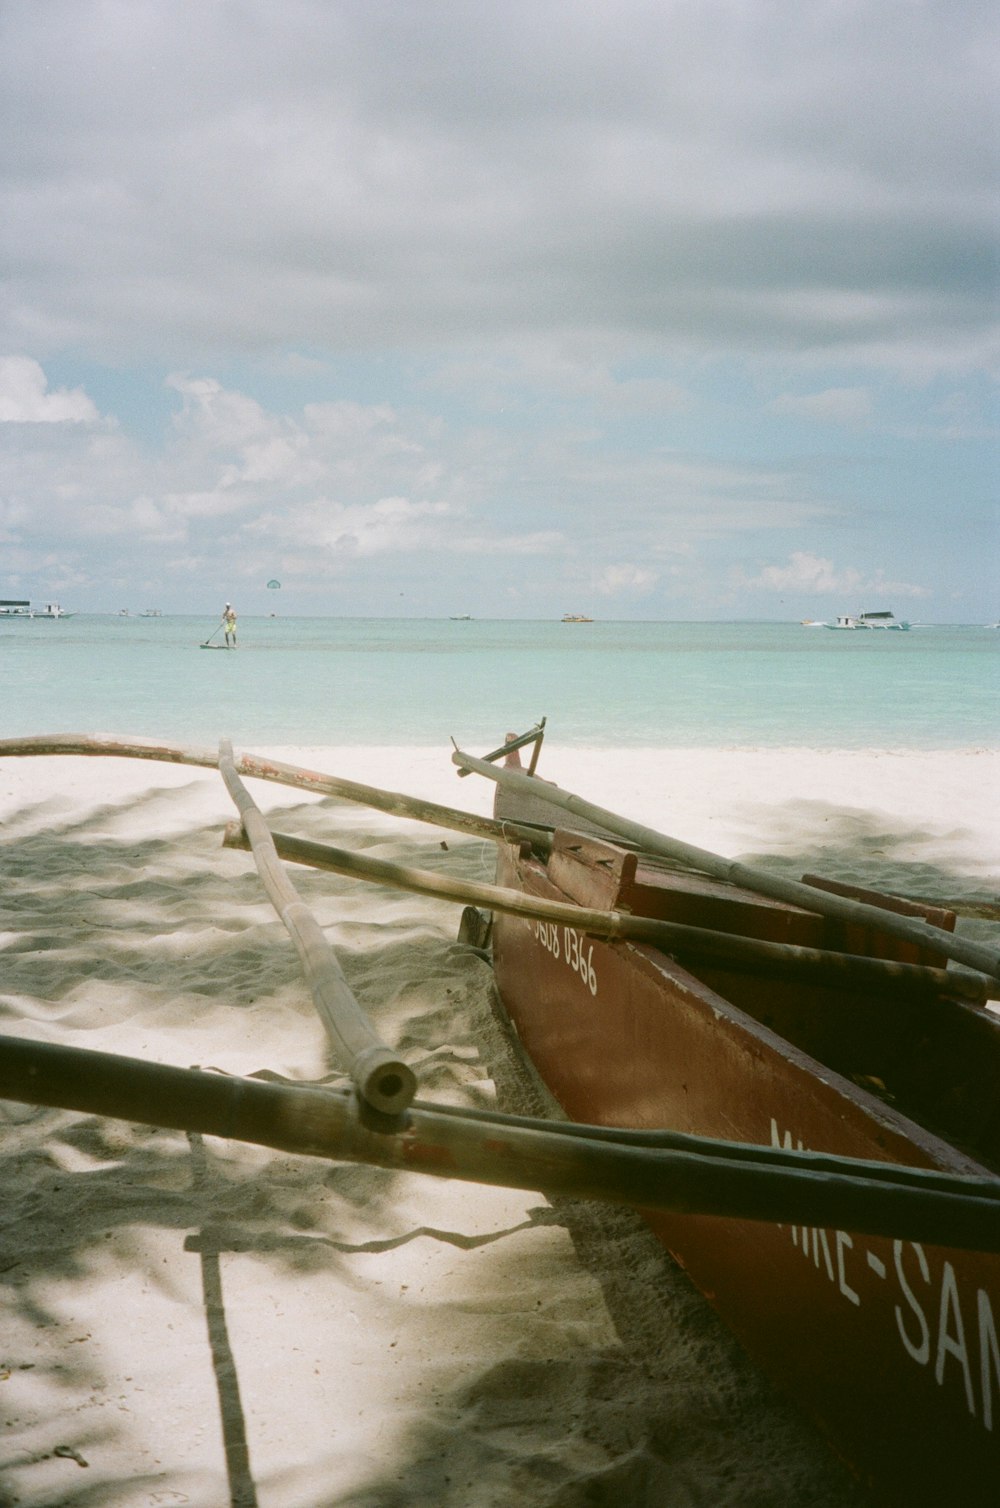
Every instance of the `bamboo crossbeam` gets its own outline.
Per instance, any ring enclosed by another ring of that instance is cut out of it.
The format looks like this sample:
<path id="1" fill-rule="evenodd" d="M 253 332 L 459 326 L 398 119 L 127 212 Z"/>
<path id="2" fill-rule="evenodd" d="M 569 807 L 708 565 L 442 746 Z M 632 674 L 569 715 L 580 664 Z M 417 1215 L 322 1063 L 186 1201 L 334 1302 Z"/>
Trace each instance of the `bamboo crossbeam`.
<path id="1" fill-rule="evenodd" d="M 273 831 L 270 835 L 276 851 L 283 860 L 416 893 L 576 928 L 580 932 L 612 941 L 627 939 L 648 943 L 681 958 L 733 963 L 748 972 L 771 972 L 829 986 L 901 993 L 914 998 L 957 998 L 982 1005 L 988 996 L 988 982 L 982 975 L 958 969 L 946 970 L 761 940 L 613 911 L 603 911 L 532 896 L 506 887 L 457 879 L 448 875 L 394 863 Z M 231 823 L 224 834 L 224 846 L 245 849 L 250 845 L 240 823 Z"/>
<path id="2" fill-rule="evenodd" d="M 824 1227 L 988 1252 L 1000 1251 L 1000 1180 L 902 1168 L 850 1159 L 753 1147 L 745 1149 L 689 1138 L 686 1145 L 638 1146 L 625 1134 L 522 1122 L 513 1117 L 438 1110 L 422 1104 L 412 1105 L 403 1122 L 387 1129 L 370 1128 L 352 1092 L 278 1084 L 156 1064 L 106 1053 L 0 1036 L 0 1098 L 227 1138 L 290 1153 L 349 1161 L 505 1187 L 538 1190 L 551 1197 L 593 1198 L 645 1209 Z"/>
<path id="3" fill-rule="evenodd" d="M 416 820 L 494 842 L 504 842 L 519 836 L 536 841 L 540 838 L 537 826 L 493 819 L 411 796 L 251 754 L 233 756 L 236 773 L 320 795 L 333 796 L 405 819 Z M 0 739 L 0 758 L 74 755 L 139 759 L 215 769 L 218 763 L 218 752 L 149 740 L 71 733 Z"/>
<path id="4" fill-rule="evenodd" d="M 520 771 L 496 766 L 455 748 L 451 760 L 456 766 L 474 771 L 504 787 L 544 801 L 633 842 L 645 852 L 668 858 L 714 877 L 813 912 L 870 927 L 928 948 L 1000 981 L 1000 952 L 996 949 L 911 918 L 771 874 L 765 870 L 733 860 L 670 837 Z"/>
<path id="5" fill-rule="evenodd" d="M 235 770 L 231 743 L 221 742 L 217 767 L 237 808 L 264 888 L 296 947 L 313 1000 L 337 1054 L 338 1063 L 350 1075 L 363 1099 L 375 1109 L 389 1115 L 398 1115 L 410 1104 L 416 1091 L 416 1078 L 407 1064 L 379 1038 L 350 989 L 335 954 L 312 915 L 285 874 L 266 823 Z"/>

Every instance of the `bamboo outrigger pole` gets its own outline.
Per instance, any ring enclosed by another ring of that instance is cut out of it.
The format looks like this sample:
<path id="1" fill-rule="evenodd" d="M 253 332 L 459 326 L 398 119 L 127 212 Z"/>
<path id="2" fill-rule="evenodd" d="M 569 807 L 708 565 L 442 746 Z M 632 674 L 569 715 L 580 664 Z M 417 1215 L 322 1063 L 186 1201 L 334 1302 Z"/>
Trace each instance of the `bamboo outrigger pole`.
<path id="1" fill-rule="evenodd" d="M 929 948 L 1000 981 L 1000 952 L 995 948 L 934 928 L 921 921 L 771 874 L 765 870 L 726 858 L 665 835 L 518 770 L 500 767 L 455 748 L 451 761 L 460 768 L 475 771 L 502 786 L 543 801 L 600 826 L 638 846 L 644 852 L 668 858 L 712 876 L 815 913 L 869 926 Z"/>
<path id="2" fill-rule="evenodd" d="M 312 915 L 285 874 L 264 819 L 236 773 L 231 743 L 226 739 L 219 744 L 218 769 L 236 805 L 264 887 L 297 949 L 313 999 L 335 1048 L 339 1064 L 349 1073 L 365 1103 L 386 1115 L 398 1115 L 410 1104 L 416 1091 L 416 1078 L 409 1066 L 378 1037 L 350 989 L 336 957 Z"/>
<path id="3" fill-rule="evenodd" d="M 980 974 L 961 969 L 942 969 L 757 939 L 615 911 L 603 911 L 534 896 L 506 887 L 457 879 L 444 874 L 398 864 L 273 831 L 269 834 L 280 859 L 400 889 L 519 916 L 569 925 L 588 935 L 613 940 L 629 939 L 645 942 L 682 958 L 734 963 L 746 971 L 773 972 L 831 986 L 866 988 L 920 998 L 956 998 L 982 1005 L 988 997 L 988 981 Z M 243 826 L 236 821 L 227 827 L 223 842 L 226 847 L 245 849 L 251 846 Z"/>
<path id="4" fill-rule="evenodd" d="M 332 796 L 403 818 L 430 823 L 442 828 L 493 841 L 504 841 L 521 836 L 539 841 L 538 826 L 484 817 L 440 804 L 252 754 L 244 753 L 233 756 L 236 773 L 316 794 Z M 218 767 L 217 751 L 142 739 L 122 739 L 105 736 L 69 733 L 0 739 L 0 758 L 78 755 L 93 757 L 118 757 L 213 769 Z"/>
<path id="5" fill-rule="evenodd" d="M 402 1120 L 372 1127 L 351 1091 L 282 1084 L 156 1064 L 111 1054 L 12 1037 L 0 1037 L 0 1097 L 232 1139 L 291 1153 L 357 1162 L 498 1186 L 542 1191 L 551 1197 L 594 1198 L 645 1209 L 827 1227 L 982 1251 L 1000 1251 L 1000 1180 L 901 1167 L 827 1155 L 739 1145 L 676 1135 L 653 1135 L 531 1121 L 503 1115 L 413 1104 Z"/>

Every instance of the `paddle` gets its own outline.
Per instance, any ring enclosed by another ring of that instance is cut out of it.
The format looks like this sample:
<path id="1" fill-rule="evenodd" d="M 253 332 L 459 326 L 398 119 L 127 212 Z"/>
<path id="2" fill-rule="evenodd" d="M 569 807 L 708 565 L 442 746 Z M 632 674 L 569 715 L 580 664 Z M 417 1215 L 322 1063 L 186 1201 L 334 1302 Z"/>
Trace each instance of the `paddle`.
<path id="1" fill-rule="evenodd" d="M 201 647 L 209 647 L 216 636 L 223 628 L 225 620 L 221 620 L 219 624 L 209 637 L 209 638 L 202 642 Z"/>

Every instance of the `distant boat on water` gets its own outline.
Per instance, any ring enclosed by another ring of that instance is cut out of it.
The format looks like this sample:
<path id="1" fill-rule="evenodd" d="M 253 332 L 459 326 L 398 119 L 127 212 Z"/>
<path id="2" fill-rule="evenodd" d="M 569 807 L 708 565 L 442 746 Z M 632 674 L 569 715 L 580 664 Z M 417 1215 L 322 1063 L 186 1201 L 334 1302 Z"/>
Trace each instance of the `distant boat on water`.
<path id="1" fill-rule="evenodd" d="M 464 614 L 466 615 L 451 615 L 450 621 L 473 621 L 472 615 Z"/>
<path id="2" fill-rule="evenodd" d="M 564 614 L 561 620 L 564 623 L 589 623 L 595 621 L 588 616 L 577 614 Z"/>
<path id="3" fill-rule="evenodd" d="M 58 602 L 47 603 L 42 606 L 33 606 L 29 600 L 17 599 L 0 600 L 0 617 L 9 618 L 33 618 L 52 619 L 69 617 L 73 615 L 64 611 Z"/>
<path id="4" fill-rule="evenodd" d="M 822 624 L 824 627 L 835 630 L 874 630 L 909 631 L 910 623 L 903 620 L 896 620 L 893 613 L 888 611 L 865 612 L 858 615 L 839 615 L 835 622 Z"/>
<path id="5" fill-rule="evenodd" d="M 150 608 L 142 611 L 140 616 L 146 618 L 159 618 L 163 616 L 162 611 L 154 608 Z"/>

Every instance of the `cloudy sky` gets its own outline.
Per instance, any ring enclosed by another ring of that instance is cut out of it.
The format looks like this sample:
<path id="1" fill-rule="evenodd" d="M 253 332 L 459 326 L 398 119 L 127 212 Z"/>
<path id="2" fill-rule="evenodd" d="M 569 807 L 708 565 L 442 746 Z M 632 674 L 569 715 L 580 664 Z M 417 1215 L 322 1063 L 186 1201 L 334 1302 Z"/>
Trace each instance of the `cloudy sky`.
<path id="1" fill-rule="evenodd" d="M 989 621 L 1000 617 L 997 435 L 998 45 L 995 4 L 983 0 L 219 0 L 1 0 L 0 61 L 4 148 L 0 156 L 0 597 L 56 598 L 76 610 L 210 611 L 229 596 L 243 612 L 481 617 L 794 618 L 885 608 L 916 621 Z"/>

